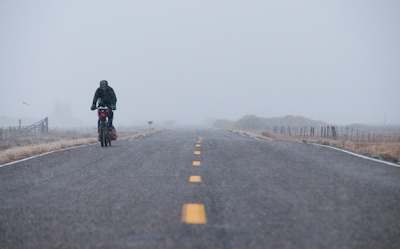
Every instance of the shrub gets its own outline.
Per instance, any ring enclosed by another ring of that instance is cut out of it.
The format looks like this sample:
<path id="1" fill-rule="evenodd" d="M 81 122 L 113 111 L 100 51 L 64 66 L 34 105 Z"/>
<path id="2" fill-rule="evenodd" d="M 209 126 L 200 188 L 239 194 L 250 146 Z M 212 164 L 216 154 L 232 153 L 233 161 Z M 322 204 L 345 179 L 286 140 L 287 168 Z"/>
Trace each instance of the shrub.
<path id="1" fill-rule="evenodd" d="M 263 130 L 264 126 L 264 124 L 260 118 L 254 115 L 246 115 L 233 124 L 235 129 L 251 131 L 258 131 Z"/>
<path id="2" fill-rule="evenodd" d="M 394 163 L 398 163 L 399 162 L 398 158 L 397 158 L 393 156 L 388 153 L 382 153 L 380 154 L 379 155 L 379 159 L 392 162 Z"/>
<path id="3" fill-rule="evenodd" d="M 272 132 L 267 130 L 263 130 L 262 133 L 262 135 L 269 138 L 276 139 L 276 137 Z"/>

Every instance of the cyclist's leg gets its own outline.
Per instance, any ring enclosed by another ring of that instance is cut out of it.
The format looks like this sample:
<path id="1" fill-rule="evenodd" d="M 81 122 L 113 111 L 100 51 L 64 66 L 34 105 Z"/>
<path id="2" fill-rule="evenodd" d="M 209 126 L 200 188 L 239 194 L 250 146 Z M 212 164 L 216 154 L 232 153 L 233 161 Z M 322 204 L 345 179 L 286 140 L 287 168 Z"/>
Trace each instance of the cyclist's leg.
<path id="1" fill-rule="evenodd" d="M 101 140 L 101 136 L 100 123 L 100 117 L 98 120 L 98 140 L 100 141 Z"/>
<path id="2" fill-rule="evenodd" d="M 100 117 L 98 120 L 98 132 L 100 135 Z"/>
<path id="3" fill-rule="evenodd" d="M 109 130 L 113 129 L 112 128 L 113 114 L 113 113 L 112 109 L 109 109 L 108 112 L 108 118 Z"/>

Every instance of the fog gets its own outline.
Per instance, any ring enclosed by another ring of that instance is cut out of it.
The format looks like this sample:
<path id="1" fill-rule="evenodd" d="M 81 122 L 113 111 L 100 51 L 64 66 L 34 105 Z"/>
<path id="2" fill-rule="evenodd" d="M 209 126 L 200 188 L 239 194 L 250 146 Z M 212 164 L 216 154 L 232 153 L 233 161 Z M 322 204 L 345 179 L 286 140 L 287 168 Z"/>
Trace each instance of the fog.
<path id="1" fill-rule="evenodd" d="M 211 119 L 237 120 L 248 113 L 263 117 L 279 117 L 289 115 L 298 115 L 335 124 L 384 124 L 385 114 L 387 124 L 400 124 L 400 1 L 169 1 L 29 1 L 1 0 L 0 5 L 0 84 L 1 88 L 0 107 L 0 118 L 39 120 L 49 116 L 50 124 L 84 126 L 97 124 L 97 115 L 89 109 L 100 80 L 107 80 L 118 97 L 114 125 L 140 125 L 152 120 L 155 124 L 171 120 L 181 124 L 199 124 Z"/>

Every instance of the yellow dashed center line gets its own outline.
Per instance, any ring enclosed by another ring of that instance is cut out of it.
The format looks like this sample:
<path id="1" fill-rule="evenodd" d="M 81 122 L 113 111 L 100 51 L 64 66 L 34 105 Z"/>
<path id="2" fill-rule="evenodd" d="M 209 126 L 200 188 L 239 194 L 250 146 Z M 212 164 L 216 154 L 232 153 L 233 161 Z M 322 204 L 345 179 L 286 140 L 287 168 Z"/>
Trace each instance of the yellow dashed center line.
<path id="1" fill-rule="evenodd" d="M 189 181 L 192 182 L 201 182 L 201 176 L 190 176 Z"/>
<path id="2" fill-rule="evenodd" d="M 182 218 L 182 222 L 184 222 L 188 224 L 206 224 L 207 222 L 204 206 L 205 205 L 201 204 L 189 203 L 190 204 L 185 204 L 183 205 Z"/>
<path id="3" fill-rule="evenodd" d="M 193 131 L 194 135 L 200 139 L 198 140 L 202 140 L 202 138 L 198 136 L 195 132 L 196 131 Z"/>
<path id="4" fill-rule="evenodd" d="M 185 204 L 183 205 L 182 216 L 182 222 L 183 222 L 187 224 L 206 224 L 207 222 L 204 205 L 203 204 L 189 203 L 190 204 Z M 195 176 L 191 175 L 189 179 L 189 182 L 201 182 L 201 176 Z M 194 134 L 198 139 L 196 146 L 197 147 L 201 147 L 200 143 L 201 143 L 202 138 L 200 137 L 193 131 Z M 201 165 L 200 161 L 193 161 L 193 166 L 199 166 Z M 195 151 L 194 153 L 195 155 L 199 155 L 202 153 L 199 151 Z"/>

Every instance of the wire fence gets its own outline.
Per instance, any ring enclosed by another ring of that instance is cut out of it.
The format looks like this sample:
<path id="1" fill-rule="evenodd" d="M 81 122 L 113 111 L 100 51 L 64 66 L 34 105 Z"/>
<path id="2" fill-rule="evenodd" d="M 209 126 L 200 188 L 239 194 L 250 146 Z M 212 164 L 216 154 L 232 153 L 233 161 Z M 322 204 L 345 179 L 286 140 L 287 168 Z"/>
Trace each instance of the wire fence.
<path id="1" fill-rule="evenodd" d="M 65 136 L 76 134 L 73 136 L 80 134 L 83 136 L 92 135 L 96 135 L 98 132 L 98 126 L 72 127 L 48 127 L 48 119 L 45 126 L 41 125 L 41 121 L 35 124 L 35 127 L 30 126 L 22 127 L 0 127 L 0 140 L 17 139 L 17 138 L 30 137 L 45 134 L 57 136 Z M 119 133 L 127 134 L 129 133 L 136 132 L 139 130 L 143 130 L 147 128 L 147 126 L 143 125 L 141 126 L 118 126 L 117 129 Z"/>
<path id="2" fill-rule="evenodd" d="M 284 126 L 273 126 L 272 129 L 270 128 L 274 134 L 280 134 L 289 136 L 306 137 L 312 137 L 335 140 L 347 140 L 356 142 L 379 143 L 400 143 L 400 133 L 396 132 L 385 131 L 377 132 L 364 131 L 360 129 L 347 126 L 346 127 L 330 126 L 313 127 L 305 126 L 298 127 Z"/>
<path id="3" fill-rule="evenodd" d="M 10 127 L 6 128 L 1 128 L 0 131 L 0 139 L 5 139 L 13 137 L 22 136 L 28 136 L 32 135 L 48 133 L 49 130 L 48 125 L 48 119 L 47 117 L 44 119 L 39 121 L 32 125 L 28 126 L 21 126 L 21 120 L 19 126 Z"/>

